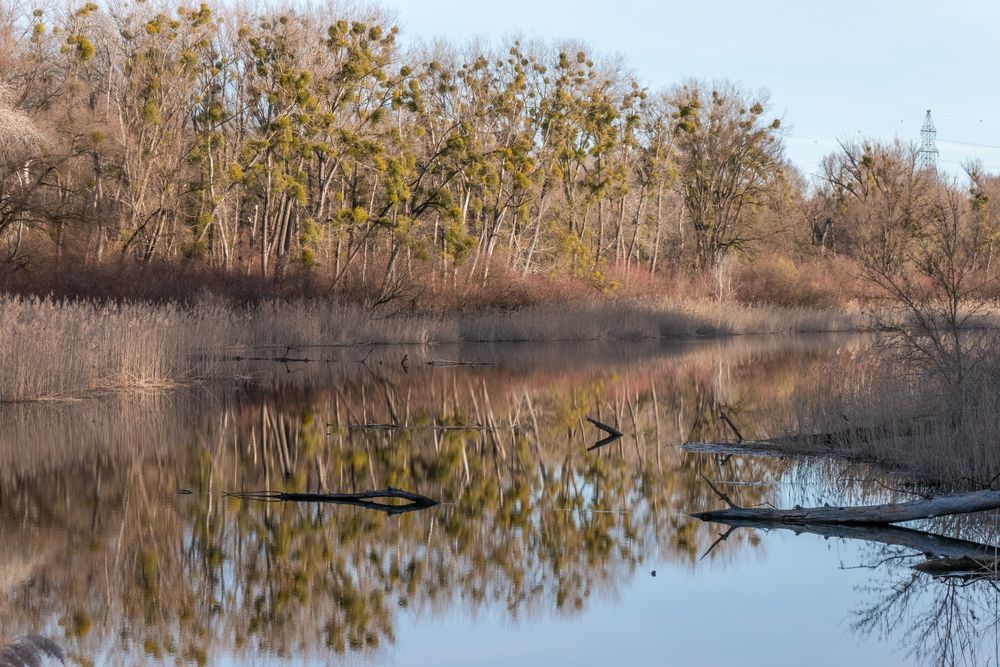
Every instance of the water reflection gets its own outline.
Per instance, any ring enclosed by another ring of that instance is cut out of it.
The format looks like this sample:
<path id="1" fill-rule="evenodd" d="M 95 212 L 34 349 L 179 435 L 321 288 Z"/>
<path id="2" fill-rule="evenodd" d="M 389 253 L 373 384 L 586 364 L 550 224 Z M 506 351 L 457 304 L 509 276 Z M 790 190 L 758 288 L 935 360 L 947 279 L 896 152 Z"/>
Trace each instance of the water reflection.
<path id="1" fill-rule="evenodd" d="M 807 468 L 776 457 L 727 457 L 685 453 L 677 443 L 732 437 L 725 413 L 747 437 L 764 437 L 789 422 L 789 404 L 798 389 L 839 365 L 853 363 L 857 342 L 816 338 L 747 340 L 620 346 L 480 346 L 450 349 L 311 350 L 321 364 L 259 364 L 246 370 L 247 382 L 117 400 L 7 407 L 0 411 L 0 524 L 7 538 L 0 547 L 0 626 L 5 636 L 43 632 L 63 639 L 69 655 L 84 663 L 130 664 L 164 657 L 204 664 L 257 661 L 263 656 L 298 664 L 353 652 L 379 663 L 395 641 L 401 613 L 423 620 L 459 610 L 469 616 L 499 611 L 511 619 L 574 617 L 603 604 L 654 563 L 667 561 L 694 572 L 708 562 L 723 567 L 762 549 L 760 533 L 741 529 L 716 545 L 718 528 L 686 517 L 718 502 L 700 475 L 720 481 L 741 505 L 780 501 L 806 475 L 808 493 L 834 493 L 838 471 Z M 353 493 L 389 487 L 405 489 L 442 502 L 433 508 L 396 515 L 328 504 L 260 503 L 223 494 L 262 489 L 287 493 Z M 592 453 L 586 449 L 603 435 L 587 417 L 618 427 L 625 437 Z M 431 366 L 425 362 L 440 358 L 497 362 L 495 366 Z M 928 591 L 964 588 L 913 574 Z M 857 631 L 868 632 L 884 623 L 858 620 Z M 862 619 L 892 617 L 885 609 Z"/>
<path id="2" fill-rule="evenodd" d="M 922 557 L 898 548 L 883 546 L 871 548 L 866 565 L 874 570 L 871 581 L 861 589 L 866 601 L 852 611 L 851 630 L 863 636 L 873 635 L 883 640 L 897 641 L 904 647 L 906 658 L 914 663 L 940 665 L 965 665 L 998 664 L 997 642 L 1000 617 L 1000 591 L 996 569 L 960 574 L 945 574 L 933 576 L 920 570 L 928 561 L 913 565 L 914 560 Z M 996 547 L 992 547 L 988 560 L 995 562 Z"/>

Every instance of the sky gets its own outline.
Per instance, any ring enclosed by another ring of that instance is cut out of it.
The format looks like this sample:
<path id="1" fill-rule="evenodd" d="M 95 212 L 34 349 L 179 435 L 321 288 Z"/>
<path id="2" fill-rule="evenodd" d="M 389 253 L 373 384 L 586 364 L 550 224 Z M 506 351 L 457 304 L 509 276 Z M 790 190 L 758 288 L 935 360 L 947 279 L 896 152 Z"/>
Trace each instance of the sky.
<path id="1" fill-rule="evenodd" d="M 788 158 L 805 173 L 816 173 L 821 157 L 837 149 L 837 140 L 861 136 L 919 142 L 925 112 L 930 108 L 937 132 L 941 168 L 958 174 L 965 159 L 979 159 L 988 170 L 1000 173 L 1000 3 L 993 1 L 955 0 L 945 3 L 916 0 L 661 0 L 498 0 L 384 0 L 378 4 L 396 18 L 405 40 L 442 38 L 456 44 L 478 39 L 497 41 L 513 34 L 555 42 L 568 39 L 583 41 L 600 55 L 621 55 L 641 83 L 655 90 L 691 78 L 732 80 L 751 90 L 766 88 L 770 93 L 772 113 L 783 120 Z"/>

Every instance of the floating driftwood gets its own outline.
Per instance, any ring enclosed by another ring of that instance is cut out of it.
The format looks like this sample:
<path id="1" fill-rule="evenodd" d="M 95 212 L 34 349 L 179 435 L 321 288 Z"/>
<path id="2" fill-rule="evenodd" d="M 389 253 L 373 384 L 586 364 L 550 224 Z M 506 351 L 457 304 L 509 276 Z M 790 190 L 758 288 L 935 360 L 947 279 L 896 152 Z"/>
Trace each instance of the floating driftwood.
<path id="1" fill-rule="evenodd" d="M 299 363 L 304 363 L 312 361 L 311 359 L 303 357 L 292 357 L 291 352 L 294 348 L 291 346 L 287 346 L 285 353 L 279 357 L 275 357 L 273 360 L 277 362 L 284 363 L 296 362 Z"/>
<path id="2" fill-rule="evenodd" d="M 588 448 L 588 452 L 594 450 L 614 442 L 623 437 L 623 433 L 613 427 L 603 423 L 591 417 L 585 419 L 609 435 Z"/>
<path id="3" fill-rule="evenodd" d="M 433 367 L 473 366 L 495 366 L 496 362 L 484 362 L 460 361 L 440 359 L 435 359 L 427 362 L 427 364 Z"/>
<path id="4" fill-rule="evenodd" d="M 361 424 L 347 424 L 346 428 L 350 430 L 420 430 L 443 431 L 483 431 L 518 430 L 513 426 L 503 426 L 495 425 L 491 426 L 479 425 L 428 425 L 422 426 L 412 425 L 410 426 L 392 423 L 365 423 Z M 336 424 L 328 424 L 328 426 L 336 426 Z"/>
<path id="5" fill-rule="evenodd" d="M 292 346 L 286 346 L 285 352 L 280 356 L 275 357 L 251 356 L 238 355 L 222 356 L 220 360 L 227 361 L 262 361 L 284 363 L 284 364 L 293 363 L 306 363 L 314 360 L 304 357 L 292 357 L 291 353 L 293 349 L 297 351 L 299 349 Z"/>
<path id="6" fill-rule="evenodd" d="M 854 459 L 860 459 L 856 452 L 859 444 L 866 444 L 891 438 L 914 438 L 934 434 L 941 426 L 941 416 L 933 415 L 910 419 L 901 419 L 873 426 L 859 426 L 821 433 L 800 433 L 778 436 L 762 440 L 746 440 L 727 413 L 720 410 L 718 414 L 734 433 L 736 441 L 692 442 L 685 443 L 681 446 L 688 451 L 729 455 L 737 454 L 770 455 L 843 455 L 846 451 Z"/>
<path id="7" fill-rule="evenodd" d="M 928 497 L 913 501 L 866 506 L 835 507 L 831 506 L 786 509 L 766 508 L 745 508 L 737 506 L 713 486 L 719 496 L 731 506 L 727 509 L 696 513 L 692 515 L 702 520 L 728 523 L 732 520 L 767 522 L 801 525 L 810 524 L 881 525 L 950 515 L 985 511 L 1000 508 L 1000 491 L 988 490 Z"/>
<path id="8" fill-rule="evenodd" d="M 307 363 L 315 360 L 303 357 L 292 357 L 287 354 L 277 357 L 245 356 L 240 355 L 224 356 L 219 358 L 223 361 L 234 361 L 238 362 L 249 361 L 274 362 L 287 364 L 288 363 Z"/>
<path id="9" fill-rule="evenodd" d="M 351 430 L 399 430 L 405 428 L 399 424 L 385 423 L 366 423 L 364 424 L 348 424 L 346 427 Z"/>
<path id="10" fill-rule="evenodd" d="M 852 539 L 911 549 L 921 554 L 950 558 L 991 559 L 997 547 L 985 544 L 953 538 L 932 533 L 894 525 L 820 524 L 792 525 L 786 522 L 768 521 L 750 521 L 733 519 L 719 522 L 732 528 L 745 528 L 789 530 L 797 534 L 806 533 L 818 535 L 825 538 L 837 538 Z"/>
<path id="11" fill-rule="evenodd" d="M 923 561 L 914 565 L 913 569 L 935 576 L 950 577 L 973 577 L 980 578 L 986 575 L 995 575 L 1000 562 L 997 557 L 1000 550 L 997 546 L 959 539 L 894 525 L 854 524 L 791 524 L 781 521 L 731 519 L 719 522 L 729 527 L 729 531 L 720 536 L 705 555 L 728 537 L 732 530 L 739 528 L 790 530 L 797 534 L 808 533 L 827 538 L 852 539 L 910 549 L 927 558 Z"/>
<path id="12" fill-rule="evenodd" d="M 766 508 L 744 508 L 736 505 L 709 482 L 718 495 L 730 506 L 726 509 L 695 513 L 694 517 L 707 521 L 729 523 L 734 520 L 800 525 L 817 524 L 882 525 L 935 517 L 984 511 L 1000 508 L 1000 490 L 991 490 L 927 497 L 915 501 L 868 506 L 838 507 L 830 506 L 786 509 Z"/>
<path id="13" fill-rule="evenodd" d="M 369 491 L 357 493 L 315 493 L 264 491 L 230 492 L 225 495 L 239 498 L 269 502 L 314 502 L 351 505 L 384 512 L 389 515 L 394 515 L 436 506 L 439 502 L 422 495 L 389 487 L 383 490 Z M 397 505 L 374 501 L 385 498 L 399 499 L 409 501 L 407 504 Z"/>
<path id="14" fill-rule="evenodd" d="M 995 552 L 976 557 L 933 557 L 913 566 L 913 569 L 936 577 L 955 578 L 969 580 L 996 579 L 1000 578 L 1000 559 Z"/>

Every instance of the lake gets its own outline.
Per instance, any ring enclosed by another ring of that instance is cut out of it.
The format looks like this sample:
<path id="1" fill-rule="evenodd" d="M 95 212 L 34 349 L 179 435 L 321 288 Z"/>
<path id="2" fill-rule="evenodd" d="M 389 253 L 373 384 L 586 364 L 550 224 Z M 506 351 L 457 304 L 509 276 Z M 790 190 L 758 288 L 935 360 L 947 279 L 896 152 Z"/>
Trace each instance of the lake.
<path id="1" fill-rule="evenodd" d="M 777 436 L 794 427 L 800 396 L 836 382 L 865 357 L 862 337 L 800 336 L 591 344 L 569 343 L 253 350 L 219 356 L 217 381 L 176 391 L 0 407 L 0 586 L 0 640 L 35 632 L 58 640 L 74 664 L 340 665 L 835 665 L 998 664 L 1000 593 L 994 578 L 936 578 L 913 569 L 920 553 L 880 542 L 702 523 L 688 513 L 723 506 L 704 478 L 744 505 L 871 503 L 907 497 L 884 471 L 841 460 L 689 452 L 682 443 L 734 440 L 733 424 L 747 439 Z M 404 512 L 356 506 L 313 502 L 264 502 L 226 494 L 245 491 L 354 493 L 391 487 L 421 494 L 440 504 Z M 995 543 L 1000 519 L 994 514 L 916 523 L 935 533 Z M 587 417 L 617 427 L 624 437 L 592 449 L 605 435 Z"/>

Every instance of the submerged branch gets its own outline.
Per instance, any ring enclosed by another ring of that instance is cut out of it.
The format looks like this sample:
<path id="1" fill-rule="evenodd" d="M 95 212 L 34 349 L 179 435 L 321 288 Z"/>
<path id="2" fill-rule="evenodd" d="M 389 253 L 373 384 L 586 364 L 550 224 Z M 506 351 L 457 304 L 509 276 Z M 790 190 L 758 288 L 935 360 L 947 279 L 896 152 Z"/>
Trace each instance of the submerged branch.
<path id="1" fill-rule="evenodd" d="M 977 580 L 1000 580 L 1000 558 L 995 547 L 991 553 L 978 556 L 933 557 L 913 566 L 913 569 L 933 576 L 952 579 Z"/>
<path id="2" fill-rule="evenodd" d="M 368 491 L 357 493 L 316 493 L 264 491 L 229 492 L 225 495 L 244 499 L 268 502 L 314 502 L 351 505 L 384 512 L 390 515 L 394 515 L 436 506 L 440 502 L 422 495 L 389 487 L 383 490 Z M 406 500 L 409 504 L 397 505 L 373 501 L 382 498 L 392 498 Z"/>
<path id="3" fill-rule="evenodd" d="M 720 409 L 719 414 L 720 418 L 728 425 L 733 432 L 737 439 L 737 443 L 742 443 L 745 439 L 740 431 L 735 424 L 731 419 L 724 411 Z"/>
<path id="4" fill-rule="evenodd" d="M 720 491 L 703 473 L 699 472 L 699 474 L 706 483 L 708 484 L 712 491 L 732 509 L 739 509 L 739 506 L 734 503 L 729 496 Z"/>
<path id="5" fill-rule="evenodd" d="M 347 424 L 346 428 L 350 430 L 371 430 L 375 431 L 384 430 L 426 430 L 443 432 L 448 431 L 481 431 L 488 432 L 504 430 L 518 431 L 517 426 L 491 425 L 493 426 L 475 425 L 441 425 L 409 426 L 392 423 L 362 423 L 360 424 Z M 335 426 L 335 424 L 327 424 L 330 426 Z"/>
<path id="6" fill-rule="evenodd" d="M 585 419 L 609 435 L 588 448 L 588 452 L 612 443 L 623 437 L 623 433 L 613 427 L 603 423 L 591 417 Z"/>
<path id="7" fill-rule="evenodd" d="M 467 366 L 495 366 L 496 362 L 482 362 L 460 361 L 441 359 L 435 359 L 427 362 L 427 365 L 434 367 L 444 367 Z"/>

